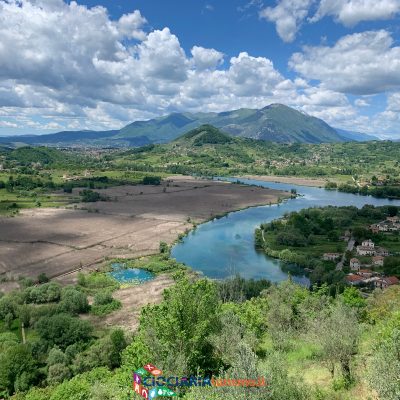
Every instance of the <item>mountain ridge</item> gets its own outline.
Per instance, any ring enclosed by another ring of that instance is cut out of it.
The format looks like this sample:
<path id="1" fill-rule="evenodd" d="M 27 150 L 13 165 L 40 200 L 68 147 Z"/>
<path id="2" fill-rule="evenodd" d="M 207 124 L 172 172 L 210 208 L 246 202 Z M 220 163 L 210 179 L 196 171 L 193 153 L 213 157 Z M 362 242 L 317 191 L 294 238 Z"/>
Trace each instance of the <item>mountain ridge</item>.
<path id="1" fill-rule="evenodd" d="M 171 142 L 184 133 L 203 125 L 211 125 L 222 130 L 230 135 L 280 143 L 324 143 L 372 140 L 377 138 L 357 132 L 351 132 L 333 128 L 321 119 L 312 116 L 285 105 L 277 103 L 273 103 L 260 109 L 241 108 L 234 110 L 217 113 L 213 112 L 185 113 L 173 113 L 145 121 L 135 121 L 118 130 L 100 131 L 65 131 L 39 136 L 31 135 L 0 137 L 0 143 L 19 143 L 31 145 L 62 145 L 133 146 L 141 146 L 153 143 L 164 143 Z"/>

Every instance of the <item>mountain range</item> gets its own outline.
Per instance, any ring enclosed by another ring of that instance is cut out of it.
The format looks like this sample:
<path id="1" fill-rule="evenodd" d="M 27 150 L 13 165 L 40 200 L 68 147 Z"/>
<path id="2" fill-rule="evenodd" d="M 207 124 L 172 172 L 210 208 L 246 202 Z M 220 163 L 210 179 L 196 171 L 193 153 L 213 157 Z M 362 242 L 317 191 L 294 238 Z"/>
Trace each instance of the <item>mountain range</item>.
<path id="1" fill-rule="evenodd" d="M 135 121 L 119 130 L 99 131 L 66 131 L 44 135 L 31 135 L 0 137 L 0 143 L 15 144 L 68 146 L 73 145 L 106 146 L 131 146 L 136 147 L 154 143 L 164 143 L 172 141 L 186 132 L 205 124 L 212 125 L 222 130 L 232 136 L 244 137 L 281 143 L 321 143 L 380 140 L 376 137 L 361 133 L 335 129 L 322 120 L 281 104 L 272 104 L 261 109 L 251 109 L 243 108 L 236 110 L 217 113 L 174 113 L 161 117 L 145 121 Z"/>

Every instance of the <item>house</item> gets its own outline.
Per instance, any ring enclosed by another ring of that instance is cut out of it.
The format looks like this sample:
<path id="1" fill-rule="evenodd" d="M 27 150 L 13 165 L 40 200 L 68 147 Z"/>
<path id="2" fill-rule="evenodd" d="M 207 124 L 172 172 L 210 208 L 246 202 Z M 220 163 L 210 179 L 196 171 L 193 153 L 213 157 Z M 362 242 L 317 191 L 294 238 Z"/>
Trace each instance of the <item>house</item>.
<path id="1" fill-rule="evenodd" d="M 399 222 L 399 218 L 398 216 L 394 216 L 390 217 L 390 216 L 386 218 L 386 221 L 388 221 L 392 223 L 396 223 Z"/>
<path id="2" fill-rule="evenodd" d="M 373 265 L 378 266 L 383 266 L 384 264 L 384 257 L 380 255 L 379 255 L 372 257 L 372 261 Z"/>
<path id="3" fill-rule="evenodd" d="M 346 276 L 346 280 L 348 284 L 352 285 L 352 286 L 361 284 L 364 280 L 364 278 L 358 275 L 352 274 L 350 274 Z"/>
<path id="4" fill-rule="evenodd" d="M 366 269 L 360 269 L 357 274 L 358 275 L 364 278 L 371 278 L 373 275 L 374 274 L 372 270 Z"/>
<path id="5" fill-rule="evenodd" d="M 370 239 L 363 241 L 361 246 L 364 247 L 374 249 L 375 245 L 373 241 Z"/>
<path id="6" fill-rule="evenodd" d="M 399 282 L 400 282 L 398 278 L 394 276 L 389 276 L 391 277 L 385 277 L 375 281 L 375 286 L 376 288 L 385 289 L 390 286 L 399 284 Z"/>
<path id="7" fill-rule="evenodd" d="M 381 256 L 384 257 L 389 256 L 389 252 L 386 248 L 380 247 L 376 249 L 376 254 Z"/>
<path id="8" fill-rule="evenodd" d="M 338 253 L 324 253 L 323 255 L 323 259 L 326 261 L 334 261 L 338 259 L 341 255 Z"/>
<path id="9" fill-rule="evenodd" d="M 361 245 L 357 246 L 357 253 L 358 255 L 367 256 L 372 256 L 376 254 L 375 245 L 373 241 L 369 239 L 368 240 L 364 240 Z"/>
<path id="10" fill-rule="evenodd" d="M 357 248 L 356 250 L 358 255 L 363 256 L 373 256 L 376 254 L 376 250 L 374 248 L 362 246 L 357 246 Z"/>
<path id="11" fill-rule="evenodd" d="M 360 263 L 358 259 L 356 258 L 352 258 L 350 261 L 350 266 L 351 270 L 353 270 L 358 271 L 360 268 Z"/>

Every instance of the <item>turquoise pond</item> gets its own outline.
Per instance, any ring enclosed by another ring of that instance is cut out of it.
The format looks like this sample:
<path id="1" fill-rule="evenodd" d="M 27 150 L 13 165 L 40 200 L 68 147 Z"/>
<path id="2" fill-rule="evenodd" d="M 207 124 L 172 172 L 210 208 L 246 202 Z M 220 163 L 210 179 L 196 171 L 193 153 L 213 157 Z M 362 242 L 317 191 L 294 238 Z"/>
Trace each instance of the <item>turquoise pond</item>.
<path id="1" fill-rule="evenodd" d="M 134 268 L 125 268 L 125 264 L 116 263 L 112 264 L 113 271 L 108 274 L 121 283 L 143 283 L 150 280 L 154 279 L 154 274 L 148 271 L 142 269 Z"/>

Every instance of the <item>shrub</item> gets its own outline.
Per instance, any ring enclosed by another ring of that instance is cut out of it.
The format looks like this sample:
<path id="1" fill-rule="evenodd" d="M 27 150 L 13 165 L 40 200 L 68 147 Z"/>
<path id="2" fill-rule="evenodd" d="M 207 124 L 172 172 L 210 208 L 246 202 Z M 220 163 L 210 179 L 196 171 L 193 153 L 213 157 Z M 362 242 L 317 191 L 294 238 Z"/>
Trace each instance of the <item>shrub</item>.
<path id="1" fill-rule="evenodd" d="M 62 290 L 60 306 L 60 310 L 73 314 L 76 314 L 88 312 L 89 308 L 89 305 L 86 294 L 79 290 L 73 287 L 67 287 Z"/>

